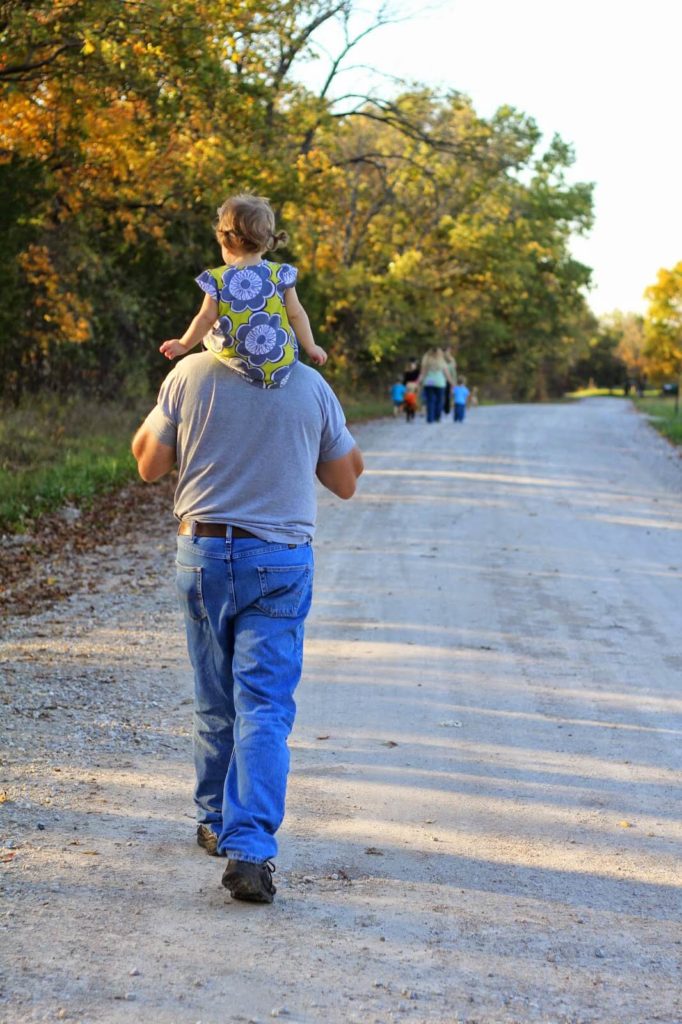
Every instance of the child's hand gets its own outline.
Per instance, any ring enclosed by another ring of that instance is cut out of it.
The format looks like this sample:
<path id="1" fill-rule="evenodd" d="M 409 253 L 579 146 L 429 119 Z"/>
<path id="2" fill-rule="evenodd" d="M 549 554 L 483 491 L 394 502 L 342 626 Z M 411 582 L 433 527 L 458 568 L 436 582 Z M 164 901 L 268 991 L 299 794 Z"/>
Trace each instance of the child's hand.
<path id="1" fill-rule="evenodd" d="M 171 339 L 162 343 L 159 350 L 165 357 L 171 360 L 187 352 L 187 348 L 180 343 L 179 339 Z"/>
<path id="2" fill-rule="evenodd" d="M 317 345 L 314 345 L 307 353 L 312 362 L 317 365 L 322 366 L 327 362 L 328 356 L 324 349 Z"/>

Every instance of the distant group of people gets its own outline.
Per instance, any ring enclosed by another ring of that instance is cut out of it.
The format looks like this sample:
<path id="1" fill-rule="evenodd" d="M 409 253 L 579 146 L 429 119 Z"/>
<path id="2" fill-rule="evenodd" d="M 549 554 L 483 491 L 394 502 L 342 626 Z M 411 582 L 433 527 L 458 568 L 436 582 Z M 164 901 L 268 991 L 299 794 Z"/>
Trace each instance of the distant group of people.
<path id="1" fill-rule="evenodd" d="M 449 416 L 452 409 L 455 424 L 464 422 L 467 406 L 478 404 L 477 388 L 470 391 L 464 377 L 458 377 L 456 363 L 451 348 L 428 348 L 420 363 L 415 356 L 409 362 L 403 374 L 402 380 L 398 377 L 390 389 L 393 403 L 393 413 L 396 417 L 403 411 L 407 422 L 414 421 L 421 397 L 425 410 L 427 423 L 439 422 L 443 415 Z"/>
<path id="2" fill-rule="evenodd" d="M 625 397 L 628 397 L 631 391 L 634 390 L 638 398 L 644 397 L 645 391 L 647 384 L 646 378 L 638 378 L 634 379 L 626 378 L 624 382 L 623 387 Z"/>

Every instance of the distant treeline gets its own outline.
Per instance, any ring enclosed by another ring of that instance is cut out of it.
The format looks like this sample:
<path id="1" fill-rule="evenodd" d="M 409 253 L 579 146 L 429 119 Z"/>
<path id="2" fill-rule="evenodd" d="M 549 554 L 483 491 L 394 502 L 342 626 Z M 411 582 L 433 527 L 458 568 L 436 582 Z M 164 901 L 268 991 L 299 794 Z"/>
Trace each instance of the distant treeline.
<path id="1" fill-rule="evenodd" d="M 13 399 L 28 391 L 82 389 L 107 397 L 155 385 L 168 368 L 158 353 L 159 342 L 182 331 L 201 299 L 192 277 L 220 260 L 212 229 L 216 206 L 231 192 L 249 190 L 269 196 L 291 241 L 282 255 L 300 267 L 300 292 L 320 342 L 331 351 L 330 372 L 346 387 L 383 380 L 410 355 L 432 345 L 451 344 L 469 377 L 513 398 L 543 397 L 579 383 L 577 366 L 589 356 L 597 325 L 583 297 L 591 272 L 569 254 L 569 237 L 589 229 L 592 217 L 592 186 L 566 182 L 573 153 L 558 136 L 544 147 L 533 118 L 504 106 L 489 120 L 478 116 L 466 96 L 410 86 L 385 97 L 354 94 L 352 70 L 344 76 L 346 96 L 339 100 L 335 79 L 358 34 L 352 0 L 251 0 L 227 4 L 190 0 L 77 0 L 28 3 L 3 3 L 0 30 L 0 216 L 2 222 L 0 332 L 3 396 Z M 346 39 L 317 95 L 297 83 L 296 68 L 311 52 L 319 28 L 332 18 L 342 23 Z"/>

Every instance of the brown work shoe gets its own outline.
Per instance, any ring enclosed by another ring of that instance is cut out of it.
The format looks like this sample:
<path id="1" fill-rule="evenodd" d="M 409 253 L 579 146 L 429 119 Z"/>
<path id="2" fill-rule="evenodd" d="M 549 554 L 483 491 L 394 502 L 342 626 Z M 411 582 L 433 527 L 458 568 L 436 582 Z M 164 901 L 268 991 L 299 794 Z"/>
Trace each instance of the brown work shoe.
<path id="1" fill-rule="evenodd" d="M 274 864 L 269 861 L 255 863 L 233 859 L 229 859 L 222 878 L 222 883 L 230 892 L 234 899 L 255 902 L 272 903 L 276 889 L 272 882 L 272 875 L 275 870 Z"/>
<path id="2" fill-rule="evenodd" d="M 218 838 L 215 832 L 208 825 L 200 824 L 197 828 L 197 841 L 198 845 L 206 850 L 211 856 L 219 856 L 218 849 Z"/>

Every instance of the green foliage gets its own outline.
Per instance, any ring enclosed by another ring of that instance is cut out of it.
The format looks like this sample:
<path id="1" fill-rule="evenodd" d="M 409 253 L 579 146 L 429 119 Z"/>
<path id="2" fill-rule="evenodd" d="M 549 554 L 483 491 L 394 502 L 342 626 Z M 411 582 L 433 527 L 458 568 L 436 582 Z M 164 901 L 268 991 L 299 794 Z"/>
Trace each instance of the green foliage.
<path id="1" fill-rule="evenodd" d="M 53 511 L 71 501 L 82 506 L 99 493 L 113 489 L 138 474 L 130 450 L 131 434 L 142 418 L 134 408 L 125 409 L 121 402 L 106 404 L 99 402 L 64 402 L 52 397 L 39 400 L 24 401 L 17 407 L 3 409 L 0 424 L 0 531 L 19 531 L 27 522 L 43 512 Z M 150 403 L 147 396 L 139 405 L 146 410 Z"/>
<path id="2" fill-rule="evenodd" d="M 618 326 L 609 320 L 604 318 L 589 340 L 583 355 L 572 367 L 571 378 L 575 386 L 585 386 L 592 382 L 602 387 L 612 390 L 623 383 L 628 377 L 628 370 L 619 353 L 622 337 L 622 333 Z"/>

